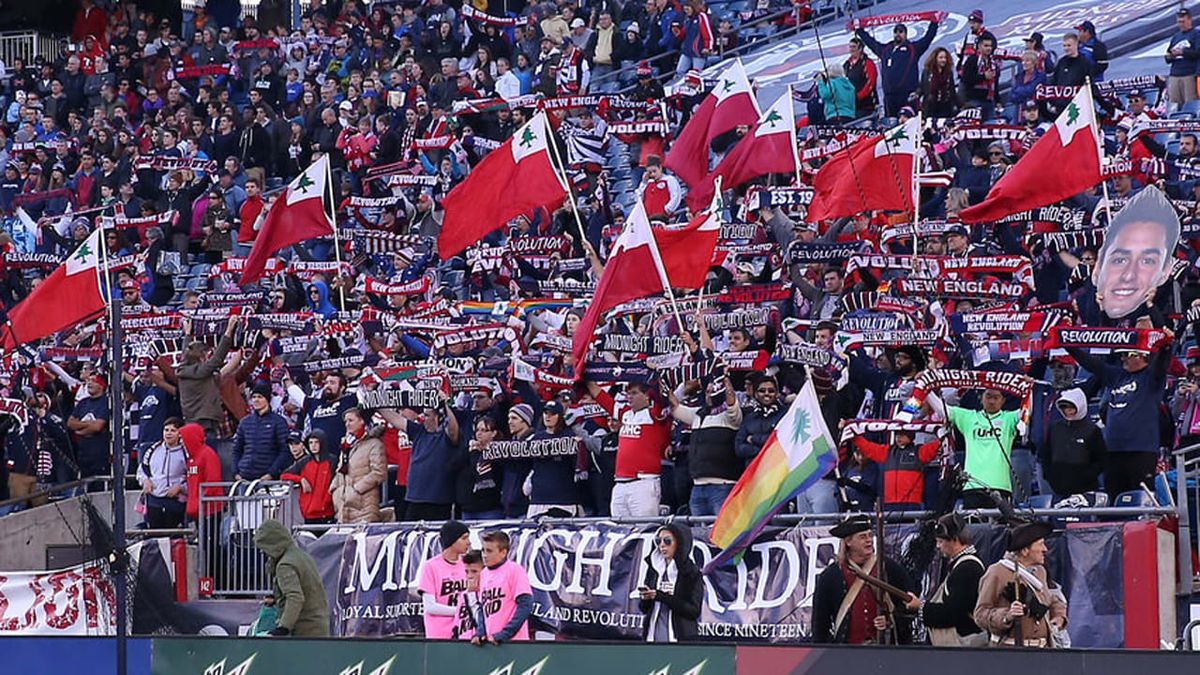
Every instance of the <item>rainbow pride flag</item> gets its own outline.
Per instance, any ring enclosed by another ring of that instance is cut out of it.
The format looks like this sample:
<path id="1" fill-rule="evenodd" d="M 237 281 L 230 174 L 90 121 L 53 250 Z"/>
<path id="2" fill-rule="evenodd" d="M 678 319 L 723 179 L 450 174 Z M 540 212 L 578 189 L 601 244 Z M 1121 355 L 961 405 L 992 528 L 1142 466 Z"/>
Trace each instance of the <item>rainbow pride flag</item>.
<path id="1" fill-rule="evenodd" d="M 745 471 L 722 506 L 711 531 L 710 541 L 723 550 L 705 568 L 710 569 L 729 561 L 736 562 L 770 520 L 787 502 L 812 485 L 832 469 L 837 459 L 836 444 L 825 423 L 811 378 L 805 383 L 792 405 L 783 417 L 755 459 Z"/>

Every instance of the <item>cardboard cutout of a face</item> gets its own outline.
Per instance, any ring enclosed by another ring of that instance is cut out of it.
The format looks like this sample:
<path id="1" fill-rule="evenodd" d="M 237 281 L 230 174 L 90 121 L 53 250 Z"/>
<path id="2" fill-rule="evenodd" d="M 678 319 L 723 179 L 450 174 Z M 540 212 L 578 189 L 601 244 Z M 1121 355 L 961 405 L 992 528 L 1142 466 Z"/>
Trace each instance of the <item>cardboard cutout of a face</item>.
<path id="1" fill-rule="evenodd" d="M 1148 186 L 1127 203 L 1116 215 L 1106 229 L 1104 240 L 1092 277 L 1096 289 L 1099 306 L 1109 318 L 1118 319 L 1128 315 L 1151 300 L 1160 284 L 1164 282 L 1172 267 L 1173 256 L 1180 234 L 1180 224 L 1177 212 L 1159 189 Z"/>

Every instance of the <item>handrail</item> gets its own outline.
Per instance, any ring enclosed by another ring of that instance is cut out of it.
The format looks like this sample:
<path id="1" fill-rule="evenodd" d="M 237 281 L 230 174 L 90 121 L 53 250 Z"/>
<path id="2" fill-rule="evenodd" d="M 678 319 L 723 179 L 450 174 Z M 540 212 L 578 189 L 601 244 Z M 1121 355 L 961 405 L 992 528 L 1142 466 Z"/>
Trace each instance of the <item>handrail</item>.
<path id="1" fill-rule="evenodd" d="M 563 518 L 508 519 L 472 522 L 486 522 L 490 526 L 527 525 L 531 523 L 554 525 L 559 524 L 586 524 L 603 523 L 636 525 L 678 523 L 689 525 L 701 525 L 712 524 L 717 518 L 710 516 L 661 516 L 634 519 L 597 517 Z M 1095 507 L 1018 509 L 1019 514 L 1062 518 L 1066 517 L 1109 516 L 1167 516 L 1176 514 L 1174 507 Z M 874 518 L 874 513 L 827 513 L 823 514 L 788 514 L 776 516 L 769 522 L 773 525 L 797 525 L 807 523 L 826 523 L 837 522 L 854 515 L 866 515 Z M 934 512 L 924 510 L 884 512 L 883 519 L 889 522 L 905 522 L 933 517 Z M 341 528 L 360 529 L 368 525 L 379 525 L 388 523 L 350 524 L 309 524 L 294 526 L 293 531 L 323 532 Z M 974 509 L 957 512 L 966 517 L 993 518 L 1002 517 L 999 509 Z M 439 524 L 445 521 L 401 521 L 412 525 L 427 526 Z"/>
<path id="2" fill-rule="evenodd" d="M 1194 648 L 1191 637 L 1193 629 L 1200 628 L 1200 619 L 1193 619 L 1186 624 L 1182 632 L 1181 641 L 1181 651 L 1192 651 Z"/>
<path id="3" fill-rule="evenodd" d="M 61 492 L 64 492 L 82 487 L 98 482 L 108 483 L 112 481 L 112 476 L 93 476 L 65 483 L 53 485 L 45 489 L 20 497 L 15 497 L 0 501 L 0 507 L 26 503 L 36 499 L 52 496 Z"/>
<path id="4" fill-rule="evenodd" d="M 740 24 L 737 29 L 739 33 L 748 28 L 757 27 L 761 24 L 778 20 L 792 14 L 793 10 L 788 9 L 755 18 L 750 21 Z M 760 41 L 741 43 L 735 48 L 721 54 L 714 63 L 720 62 L 741 54 L 753 48 L 761 46 Z M 608 72 L 593 79 L 592 83 L 607 81 L 627 74 L 637 69 L 638 63 Z M 809 21 L 791 26 L 772 35 L 772 38 L 786 37 L 795 34 L 802 28 L 817 24 L 815 18 Z M 680 53 L 680 50 L 672 50 L 642 60 L 650 64 Z M 674 73 L 660 73 L 657 79 L 665 81 L 673 77 Z"/>
<path id="5" fill-rule="evenodd" d="M 165 537 L 189 537 L 194 538 L 197 530 L 193 527 L 181 527 L 179 528 L 160 528 L 130 529 L 126 531 L 126 537 L 133 539 L 141 539 Z"/>

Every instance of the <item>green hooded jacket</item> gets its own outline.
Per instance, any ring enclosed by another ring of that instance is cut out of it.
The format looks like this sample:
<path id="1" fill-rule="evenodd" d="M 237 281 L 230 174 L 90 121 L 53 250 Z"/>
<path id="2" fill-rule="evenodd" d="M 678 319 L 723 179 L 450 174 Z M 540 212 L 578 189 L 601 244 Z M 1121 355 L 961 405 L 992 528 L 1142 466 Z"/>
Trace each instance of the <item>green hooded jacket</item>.
<path id="1" fill-rule="evenodd" d="M 255 544 L 267 556 L 269 569 L 274 581 L 274 595 L 279 614 L 277 625 L 290 631 L 292 635 L 304 637 L 325 637 L 329 635 L 329 611 L 323 586 L 315 563 L 311 556 L 295 545 L 288 530 L 279 521 L 267 520 L 260 525 L 255 534 Z"/>

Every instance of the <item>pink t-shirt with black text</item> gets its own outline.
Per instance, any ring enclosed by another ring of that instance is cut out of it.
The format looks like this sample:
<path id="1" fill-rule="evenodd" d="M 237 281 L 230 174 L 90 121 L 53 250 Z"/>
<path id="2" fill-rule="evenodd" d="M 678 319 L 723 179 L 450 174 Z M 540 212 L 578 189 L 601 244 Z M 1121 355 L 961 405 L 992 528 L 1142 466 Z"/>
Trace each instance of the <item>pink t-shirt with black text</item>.
<path id="1" fill-rule="evenodd" d="M 459 596 L 467 587 L 465 567 L 460 561 L 453 563 L 447 562 L 440 554 L 427 560 L 422 564 L 418 577 L 418 591 L 423 594 L 428 594 L 441 604 L 457 607 Z M 424 614 L 425 638 L 434 639 L 453 639 L 458 618 L 456 615 L 446 616 Z"/>
<path id="2" fill-rule="evenodd" d="M 486 615 L 485 622 L 488 636 L 494 636 L 506 626 L 517 611 L 516 597 L 526 594 L 532 595 L 527 572 L 523 567 L 511 561 L 507 561 L 495 569 L 485 568 L 481 571 L 479 595 Z M 530 640 L 527 620 L 510 639 L 515 640 Z"/>

